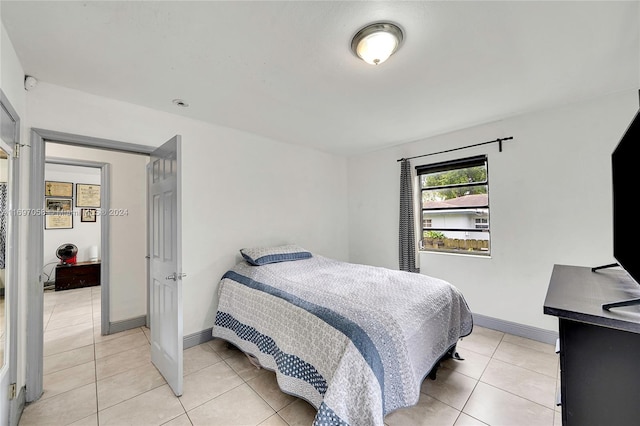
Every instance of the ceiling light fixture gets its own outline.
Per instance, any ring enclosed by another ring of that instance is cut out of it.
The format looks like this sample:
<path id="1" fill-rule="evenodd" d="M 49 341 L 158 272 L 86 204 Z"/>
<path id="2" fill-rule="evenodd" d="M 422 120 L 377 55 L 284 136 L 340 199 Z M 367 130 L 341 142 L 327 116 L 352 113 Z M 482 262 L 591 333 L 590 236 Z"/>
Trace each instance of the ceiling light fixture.
<path id="1" fill-rule="evenodd" d="M 354 54 L 366 62 L 373 65 L 378 65 L 387 60 L 400 46 L 404 38 L 403 33 L 400 27 L 390 22 L 377 22 L 368 25 L 357 32 L 354 36 L 351 43 L 351 48 Z"/>

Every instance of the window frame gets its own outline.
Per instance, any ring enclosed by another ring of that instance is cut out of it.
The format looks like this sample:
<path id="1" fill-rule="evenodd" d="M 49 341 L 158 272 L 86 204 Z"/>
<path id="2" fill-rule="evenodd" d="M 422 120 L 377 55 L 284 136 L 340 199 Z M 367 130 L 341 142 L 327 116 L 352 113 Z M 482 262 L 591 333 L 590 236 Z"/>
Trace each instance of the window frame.
<path id="1" fill-rule="evenodd" d="M 475 218 L 474 222 L 475 228 L 476 230 L 481 229 L 488 229 L 489 223 L 489 219 L 487 218 Z"/>
<path id="2" fill-rule="evenodd" d="M 489 173 L 488 158 L 487 154 L 470 157 L 460 158 L 452 160 L 430 164 L 420 165 L 415 167 L 418 184 L 418 203 L 420 207 L 420 238 L 419 251 L 445 253 L 452 253 L 470 255 L 491 256 L 491 247 L 489 187 Z M 487 200 L 486 205 L 473 207 L 474 208 L 486 210 L 486 224 L 478 229 L 477 219 L 468 228 L 446 228 L 433 226 L 432 220 L 430 227 L 425 227 L 425 212 L 442 212 L 453 211 L 472 208 L 472 207 L 447 207 L 424 208 L 423 193 L 446 189 L 458 189 L 475 186 L 487 186 Z M 430 231 L 439 232 L 463 232 L 467 234 L 487 233 L 487 249 L 462 250 L 458 248 L 447 248 L 446 245 L 442 248 L 429 247 L 424 244 L 425 234 Z M 486 171 L 486 177 L 484 181 L 435 186 L 423 188 L 421 180 L 422 175 L 458 170 L 478 166 L 484 166 Z"/>

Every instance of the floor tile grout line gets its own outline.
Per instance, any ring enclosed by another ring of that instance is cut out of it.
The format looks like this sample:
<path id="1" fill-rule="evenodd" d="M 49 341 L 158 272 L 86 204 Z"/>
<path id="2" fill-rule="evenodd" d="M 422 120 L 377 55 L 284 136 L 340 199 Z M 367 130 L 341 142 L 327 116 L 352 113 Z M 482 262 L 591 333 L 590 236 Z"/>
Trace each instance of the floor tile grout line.
<path id="1" fill-rule="evenodd" d="M 226 359 L 221 359 L 221 361 L 225 363 L 239 378 L 244 382 L 220 394 L 215 397 L 210 399 L 205 402 L 194 407 L 190 411 L 191 411 L 198 407 L 199 407 L 213 400 L 218 398 L 223 395 L 245 384 L 249 387 L 249 389 L 257 395 L 268 407 L 272 409 L 274 413 L 270 416 L 267 419 L 276 414 L 281 418 L 283 417 L 278 414 L 281 409 L 283 409 L 295 402 L 295 400 L 277 410 L 270 405 L 269 402 L 264 399 L 248 382 L 256 378 L 258 376 L 252 378 L 248 380 L 245 379 L 236 372 L 230 364 L 226 362 Z M 211 365 L 220 364 L 219 363 L 217 363 Z M 186 411 L 186 412 L 188 416 L 188 411 Z M 286 420 L 282 419 L 287 423 Z"/>
<path id="2" fill-rule="evenodd" d="M 471 414 L 461 411 L 459 417 L 463 415 L 470 417 L 484 425 L 490 426 L 491 425 L 487 423 L 476 417 L 471 415 Z M 457 421 L 459 418 L 455 420 Z M 455 426 L 455 422 L 454 425 Z"/>
<path id="3" fill-rule="evenodd" d="M 100 424 L 99 407 L 98 392 L 98 388 L 97 365 L 96 343 L 95 330 L 95 315 L 93 301 L 92 297 L 92 321 L 93 331 L 92 335 L 93 341 L 94 363 L 95 369 L 94 368 L 95 384 L 95 391 L 96 399 L 95 403 L 96 407 L 96 420 L 97 426 L 101 425 Z M 101 310 L 100 313 L 101 315 Z"/>
<path id="4" fill-rule="evenodd" d="M 493 358 L 498 348 L 503 341 L 506 334 L 504 333 L 502 333 L 502 335 L 498 343 L 495 347 L 491 355 L 491 358 Z"/>
<path id="5" fill-rule="evenodd" d="M 93 347 L 92 343 L 91 345 L 86 345 L 75 348 L 70 349 L 66 351 L 56 353 L 45 356 L 43 356 L 43 362 L 45 358 L 49 358 L 51 357 L 58 356 L 77 350 L 89 347 Z M 68 367 L 61 368 L 57 370 L 49 372 L 50 373 L 44 373 L 43 376 L 49 374 L 56 373 L 56 372 L 65 370 L 69 368 L 72 368 L 78 365 L 86 363 L 84 362 L 79 364 L 78 364 Z M 95 361 L 95 356 L 91 359 Z M 91 361 L 86 361 L 89 362 Z"/>
<path id="6" fill-rule="evenodd" d="M 534 356 L 548 356 L 550 357 L 556 355 L 555 351 L 555 349 L 553 353 L 549 352 L 540 351 L 536 349 L 525 346 L 512 343 L 512 342 L 505 341 L 503 342 L 502 341 L 496 350 L 497 353 L 497 350 L 502 343 L 505 343 L 508 345 L 516 346 L 520 348 L 524 349 L 529 352 L 535 352 Z M 495 354 L 491 356 L 495 356 Z"/>
<path id="7" fill-rule="evenodd" d="M 525 366 L 506 361 L 499 358 L 492 357 L 491 360 L 494 360 L 520 368 L 521 368 L 530 372 L 536 373 L 544 376 L 548 378 L 555 379 L 557 378 L 557 374 L 553 376 L 550 375 L 536 370 L 534 370 Z"/>
<path id="8" fill-rule="evenodd" d="M 467 415 L 469 415 L 470 414 L 463 412 L 476 389 L 480 380 L 478 379 L 475 383 L 472 390 L 469 394 L 469 395 L 465 401 L 465 402 L 460 410 L 461 415 L 463 413 Z"/>
<path id="9" fill-rule="evenodd" d="M 165 422 L 162 423 L 158 426 L 162 426 L 167 424 L 171 422 L 184 414 L 186 414 L 186 411 L 183 412 L 183 413 L 176 415 L 178 416 L 173 417 Z M 193 424 L 189 418 L 190 423 L 193 425 Z M 182 407 L 183 409 L 184 411 L 184 407 Z"/>
<path id="10" fill-rule="evenodd" d="M 196 370 L 192 371 L 187 374 L 183 374 L 183 378 L 189 377 L 190 376 L 203 370 L 218 364 L 221 362 L 225 362 L 223 361 L 225 360 L 221 359 L 220 360 L 209 365 L 199 368 Z"/>
<path id="11" fill-rule="evenodd" d="M 143 346 L 150 346 L 149 342 L 144 342 L 146 343 L 139 344 L 135 346 L 124 349 L 117 352 L 111 353 L 108 355 L 104 356 L 100 356 L 100 357 L 101 358 L 96 358 L 96 361 L 99 360 L 112 356 L 120 354 L 129 350 L 137 349 Z M 111 339 L 113 340 L 109 340 L 106 342 L 98 342 L 101 343 L 110 343 L 118 339 Z M 96 357 L 97 357 L 97 353 L 96 352 Z M 128 336 L 123 336 L 126 337 Z"/>
<path id="12" fill-rule="evenodd" d="M 120 332 L 114 333 L 107 335 L 102 335 L 101 332 L 97 333 L 100 337 L 100 341 L 96 341 L 95 344 L 103 344 L 112 342 L 115 340 L 133 336 L 131 335 L 140 334 L 134 330 L 140 330 L 144 334 L 140 327 L 133 327 L 135 328 L 125 330 Z M 121 336 L 113 337 L 120 333 L 126 333 Z M 94 327 L 94 341 L 96 336 L 96 330 Z"/>
<path id="13" fill-rule="evenodd" d="M 459 354 L 463 354 L 461 356 L 467 351 L 474 353 L 474 354 L 489 358 L 492 358 L 492 356 L 487 355 L 473 350 L 473 349 L 466 348 L 462 346 L 457 346 L 456 350 Z M 463 358 L 465 358 L 464 355 Z"/>
<path id="14" fill-rule="evenodd" d="M 232 391 L 245 384 L 247 384 L 245 382 L 241 383 L 240 383 L 232 388 L 230 388 L 223 392 L 193 407 L 187 411 L 185 407 L 185 413 L 188 413 L 187 414 L 191 411 L 208 403 Z M 181 405 L 182 404 L 181 397 L 177 397 L 180 401 Z"/>
<path id="15" fill-rule="evenodd" d="M 492 357 L 490 360 L 490 362 L 494 360 L 500 363 L 502 363 L 525 370 L 529 372 L 535 373 L 550 379 L 557 379 L 557 374 L 553 376 L 543 373 L 539 371 L 533 370 L 524 366 L 512 363 L 498 358 Z"/>
<path id="16" fill-rule="evenodd" d="M 555 411 L 555 408 L 551 408 L 540 403 L 532 400 L 521 395 L 516 394 L 512 392 L 501 388 L 495 385 L 479 380 L 479 383 L 482 383 L 493 388 L 517 397 L 537 405 L 551 411 Z"/>
<path id="17" fill-rule="evenodd" d="M 131 396 L 130 397 L 126 399 L 105 407 L 101 408 L 98 409 L 98 413 L 102 412 L 127 401 L 142 395 L 146 393 L 157 389 L 168 384 L 166 381 L 154 387 L 145 390 L 141 392 Z"/>
<path id="18" fill-rule="evenodd" d="M 84 362 L 68 367 L 64 368 L 51 372 L 44 374 L 43 373 L 43 378 L 52 374 L 55 374 L 63 372 L 67 370 L 81 366 L 93 362 L 95 363 L 95 360 L 92 360 Z M 66 352 L 62 352 L 62 354 L 64 353 Z"/>
<path id="19" fill-rule="evenodd" d="M 96 364 L 96 405 L 97 410 L 96 414 L 98 423 L 99 426 L 100 420 L 100 412 L 111 408 L 130 400 L 146 393 L 154 390 L 167 384 L 166 382 L 161 384 L 157 386 L 132 396 L 124 400 L 103 409 L 104 410 L 99 410 L 98 403 L 98 394 L 97 387 L 98 383 L 97 372 L 97 364 L 98 358 L 95 358 Z M 108 358 L 113 355 L 117 355 L 132 349 L 136 349 L 144 345 L 140 345 L 135 347 L 103 357 L 99 358 L 100 359 Z M 116 375 L 125 373 L 138 367 L 133 367 L 117 374 Z M 184 411 L 183 415 L 184 414 L 187 414 L 185 409 L 181 402 L 179 397 L 176 397 L 180 403 Z M 95 333 L 94 335 L 94 357 L 98 356 L 95 352 Z M 114 375 L 108 376 L 101 379 L 104 380 L 116 376 Z M 164 423 L 166 423 L 171 421 L 183 414 L 180 414 L 173 418 Z M 120 338 L 116 338 L 106 341 L 111 342 Z M 127 337 L 131 335 L 122 336 L 122 337 Z M 142 330 L 143 332 L 142 327 L 138 327 Z M 105 343 L 103 342 L 97 342 L 100 343 Z M 192 421 L 189 419 L 190 423 Z"/>
<path id="20" fill-rule="evenodd" d="M 430 397 L 452 408 L 461 413 L 471 397 L 477 385 L 480 381 L 479 379 L 473 379 L 475 382 L 471 391 L 468 396 L 465 400 L 462 408 L 460 409 L 457 408 L 433 395 L 430 395 L 427 393 L 420 391 L 420 393 Z M 424 380 L 429 380 L 427 376 Z"/>
<path id="21" fill-rule="evenodd" d="M 178 401 L 181 405 L 184 411 L 184 413 L 189 421 L 192 426 L 193 424 L 193 422 L 192 422 L 187 410 L 182 401 L 181 397 L 177 397 Z M 178 415 L 177 417 L 179 417 Z"/>
<path id="22" fill-rule="evenodd" d="M 279 410 L 275 409 L 257 390 L 253 388 L 249 382 L 257 378 L 259 376 L 255 376 L 248 380 L 245 380 L 245 382 L 249 388 L 261 398 L 274 412 L 274 414 L 278 414 Z M 294 400 L 287 404 L 283 407 L 279 408 L 281 410 L 292 403 L 296 401 Z M 270 371 L 272 370 L 268 370 L 263 367 L 260 367 L 264 370 L 266 371 Z M 280 389 L 278 384 L 278 388 L 281 392 L 286 393 Z M 276 385 L 277 383 L 277 378 L 276 380 Z"/>
<path id="23" fill-rule="evenodd" d="M 119 375 L 129 371 L 141 367 L 139 366 L 135 366 L 133 367 L 126 368 L 126 369 L 115 374 L 111 374 L 100 378 L 99 381 L 104 381 L 102 380 L 108 379 L 117 375 Z M 96 362 L 96 371 L 97 369 L 97 361 L 99 360 L 103 360 L 110 357 L 101 357 L 103 358 L 99 358 Z M 127 351 L 125 351 L 114 355 L 119 355 Z M 135 347 L 137 348 L 133 348 L 133 349 L 137 349 L 141 347 Z"/>
<path id="24" fill-rule="evenodd" d="M 533 372 L 543 375 L 550 378 L 557 378 L 557 372 L 555 376 L 551 376 L 547 374 L 538 371 L 507 361 L 495 357 L 495 352 L 490 356 L 471 350 L 473 349 L 462 348 L 462 351 L 463 355 L 465 351 L 469 351 L 475 354 L 483 356 L 489 358 L 490 361 L 494 359 L 501 362 L 521 368 Z M 453 369 L 450 369 L 459 373 L 475 379 L 475 377 L 469 375 L 462 372 L 459 372 Z M 481 375 L 485 373 L 486 366 Z M 524 346 L 521 347 L 528 349 L 532 349 Z M 443 366 L 445 369 L 449 367 Z M 544 353 L 539 351 L 537 352 Z"/>
<path id="25" fill-rule="evenodd" d="M 50 356 L 57 355 L 77 349 L 88 346 L 94 346 L 94 356 L 92 361 L 88 361 L 84 363 L 77 364 L 77 365 L 58 370 L 47 374 L 53 374 L 64 371 L 68 369 L 76 367 L 93 362 L 94 364 L 94 384 L 96 387 L 96 419 L 97 417 L 97 385 L 95 351 L 95 345 L 86 345 L 78 348 L 73 348 L 68 351 L 64 351 L 59 353 L 48 355 Z M 78 389 L 92 383 L 88 383 L 59 393 L 46 398 L 39 398 L 35 403 L 39 401 L 46 401 L 56 397 L 64 395 L 64 394 Z M 72 423 L 79 420 L 83 420 L 82 419 L 75 419 Z M 55 310 L 55 306 L 59 304 L 55 303 L 54 308 Z M 93 317 L 92 319 L 92 326 L 93 324 Z M 92 308 L 92 314 L 93 312 L 93 306 Z M 43 354 L 43 360 L 45 357 Z M 65 326 L 61 328 L 66 328 Z"/>
<path id="26" fill-rule="evenodd" d="M 482 380 L 488 366 L 490 362 L 494 359 L 500 362 L 503 362 L 520 368 L 527 369 L 514 364 L 508 363 L 497 358 L 492 355 L 489 362 L 485 367 L 483 371 L 478 380 L 478 383 L 482 382 L 484 384 L 492 387 L 520 398 L 540 406 L 554 411 L 555 416 L 555 408 L 550 408 L 537 402 L 525 397 L 521 395 L 516 394 L 510 391 L 497 386 L 486 382 Z M 537 373 L 547 377 L 551 377 L 541 373 Z M 501 341 L 502 343 L 502 340 L 506 334 L 503 334 Z M 556 387 L 557 385 L 557 377 L 556 379 Z M 532 371 L 531 369 L 527 371 Z M 477 382 L 476 385 L 477 388 Z"/>
<path id="27" fill-rule="evenodd" d="M 555 349 L 553 345 L 551 345 L 547 344 L 550 347 L 548 348 L 553 351 L 553 353 L 540 350 L 533 347 L 520 344 L 515 342 L 503 340 L 501 343 L 505 343 L 529 350 L 529 351 L 533 351 L 538 352 L 542 354 L 552 355 L 555 354 Z M 546 343 L 539 342 L 537 342 L 542 344 L 546 344 Z"/>
<path id="28" fill-rule="evenodd" d="M 525 369 L 526 368 L 513 364 L 501 360 L 497 358 L 494 358 L 497 348 L 503 340 L 507 333 L 504 333 L 501 339 L 493 353 L 489 358 L 489 362 L 487 364 L 484 368 L 478 380 L 470 376 L 466 376 L 473 378 L 476 382 L 473 388 L 465 402 L 463 408 L 459 411 L 460 413 L 458 417 L 463 413 L 472 417 L 474 417 L 464 411 L 470 399 L 477 387 L 478 383 L 482 382 L 483 384 L 490 386 L 494 388 L 510 394 L 542 407 L 552 410 L 554 418 L 557 412 L 555 408 L 550 408 L 535 401 L 530 400 L 530 399 L 501 388 L 483 381 L 482 378 L 491 360 L 495 359 L 499 361 Z M 457 410 L 457 408 L 453 407 L 445 402 L 440 400 L 434 396 L 428 395 L 437 400 L 447 405 L 452 408 Z M 535 372 L 544 376 L 551 378 L 550 376 L 531 370 L 526 369 L 529 371 Z M 556 387 L 558 378 L 556 376 Z M 528 349 L 533 349 L 531 348 L 524 347 Z M 473 349 L 469 351 L 474 352 Z M 455 372 L 452 368 L 451 370 Z M 482 420 L 476 419 L 480 421 Z M 465 373 L 458 373 L 461 374 Z"/>

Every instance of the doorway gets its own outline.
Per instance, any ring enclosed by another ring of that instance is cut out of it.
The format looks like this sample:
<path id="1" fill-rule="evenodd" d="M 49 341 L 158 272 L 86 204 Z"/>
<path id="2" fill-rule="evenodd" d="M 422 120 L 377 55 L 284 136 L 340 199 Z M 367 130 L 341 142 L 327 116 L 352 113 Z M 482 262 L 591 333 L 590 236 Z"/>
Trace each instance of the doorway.
<path id="1" fill-rule="evenodd" d="M 101 225 L 104 218 L 99 214 L 102 183 L 102 176 L 109 180 L 110 164 L 73 159 L 52 157 L 47 154 L 45 168 L 45 204 L 43 257 L 44 263 L 42 268 L 44 299 L 43 306 L 43 358 L 45 376 L 62 365 L 52 361 L 71 351 L 77 351 L 94 342 L 95 336 L 102 334 L 109 322 L 108 310 L 102 309 L 101 284 L 101 263 L 109 264 L 109 252 L 102 258 L 100 249 L 102 245 Z M 56 152 L 56 144 L 46 143 L 46 153 Z"/>
<path id="2" fill-rule="evenodd" d="M 29 246 L 35 250 L 29 250 L 29 267 L 27 272 L 28 288 L 28 305 L 34 308 L 29 311 L 27 319 L 27 365 L 29 366 L 26 379 L 26 400 L 29 402 L 37 400 L 43 392 L 43 347 L 42 343 L 43 329 L 43 295 L 40 268 L 30 265 L 43 265 L 43 254 L 41 249 L 34 249 L 44 247 L 42 217 L 29 217 L 29 228 L 36 231 L 29 234 Z M 45 193 L 44 182 L 45 147 L 47 143 L 101 150 L 106 155 L 107 151 L 140 155 L 148 157 L 155 148 L 146 146 L 75 135 L 39 129 L 31 129 L 31 155 L 30 206 L 41 208 Z M 135 327 L 146 325 L 146 314 L 129 321 L 114 321 L 109 315 L 113 310 L 110 306 L 111 295 L 108 291 L 113 278 L 110 274 L 110 269 L 106 266 L 105 257 L 114 252 L 110 243 L 110 238 L 102 238 L 100 252 L 103 259 L 101 267 L 101 302 L 103 323 L 102 334 L 109 334 Z M 111 205 L 111 192 L 109 186 L 111 179 L 105 178 L 104 173 L 109 173 L 109 164 L 103 164 L 101 208 L 112 209 L 117 206 Z M 116 219 L 107 214 L 101 218 L 101 235 L 110 236 L 111 222 Z M 143 253 L 140 259 L 146 277 L 146 267 L 145 262 L 146 244 Z M 141 166 L 141 175 L 145 177 L 146 167 Z M 146 213 L 146 206 L 143 200 L 143 207 Z M 141 229 L 145 229 L 144 223 Z"/>

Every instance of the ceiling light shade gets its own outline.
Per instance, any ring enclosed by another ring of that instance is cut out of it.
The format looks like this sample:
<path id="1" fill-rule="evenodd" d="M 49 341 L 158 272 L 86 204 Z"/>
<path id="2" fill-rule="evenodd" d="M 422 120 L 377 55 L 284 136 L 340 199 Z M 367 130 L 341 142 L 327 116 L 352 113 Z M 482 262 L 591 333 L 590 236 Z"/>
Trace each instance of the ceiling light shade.
<path id="1" fill-rule="evenodd" d="M 378 22 L 367 25 L 356 33 L 352 40 L 351 45 L 352 50 L 355 54 L 366 62 L 373 65 L 378 65 L 387 60 L 393 53 L 397 51 L 403 40 L 403 32 L 397 25 L 387 22 Z"/>

